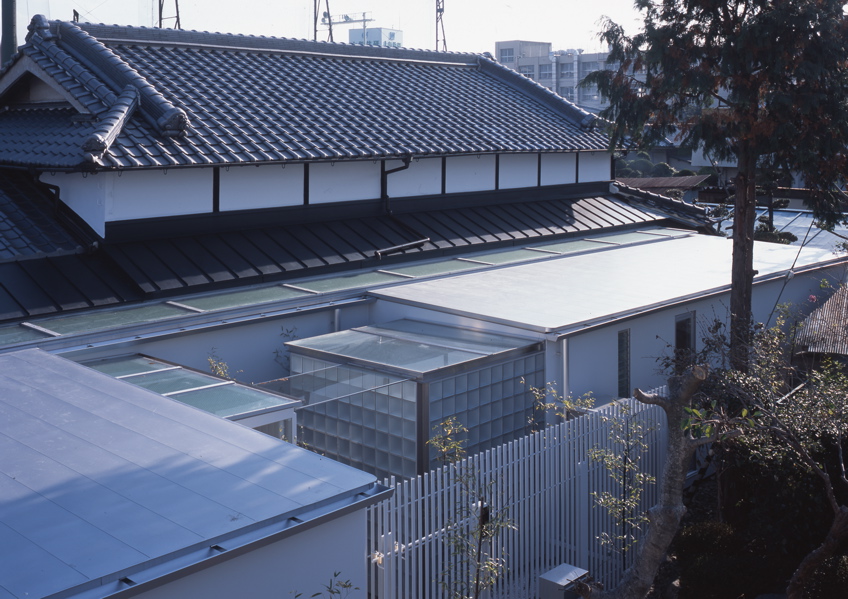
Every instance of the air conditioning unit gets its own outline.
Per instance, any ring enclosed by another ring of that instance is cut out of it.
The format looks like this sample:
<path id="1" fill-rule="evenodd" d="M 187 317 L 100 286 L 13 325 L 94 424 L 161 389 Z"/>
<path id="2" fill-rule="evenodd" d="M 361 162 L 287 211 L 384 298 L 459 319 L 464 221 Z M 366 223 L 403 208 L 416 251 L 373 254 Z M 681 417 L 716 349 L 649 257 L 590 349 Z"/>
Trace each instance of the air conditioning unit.
<path id="1" fill-rule="evenodd" d="M 588 571 L 569 564 L 561 564 L 561 565 L 539 576 L 539 599 L 579 599 L 579 595 L 574 590 L 575 583 L 588 577 Z"/>

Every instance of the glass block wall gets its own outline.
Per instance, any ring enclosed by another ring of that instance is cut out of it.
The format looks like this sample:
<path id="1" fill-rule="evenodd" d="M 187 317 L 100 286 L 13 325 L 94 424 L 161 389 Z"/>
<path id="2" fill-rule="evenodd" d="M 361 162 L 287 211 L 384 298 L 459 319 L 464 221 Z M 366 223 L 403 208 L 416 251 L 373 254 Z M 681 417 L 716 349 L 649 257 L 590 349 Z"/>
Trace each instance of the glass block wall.
<path id="1" fill-rule="evenodd" d="M 425 377 L 426 383 L 369 367 L 339 363 L 298 354 L 297 347 L 292 347 L 292 372 L 286 392 L 305 402 L 298 412 L 299 438 L 310 448 L 324 455 L 382 477 L 393 476 L 407 478 L 437 466 L 435 451 L 425 445 L 435 427 L 452 415 L 467 428 L 465 447 L 468 453 L 475 453 L 515 439 L 529 432 L 534 413 L 532 396 L 529 386 L 544 386 L 544 358 L 542 352 L 529 353 L 504 360 L 495 356 L 474 368 L 457 372 L 456 367 L 432 371 Z M 419 434 L 419 418 L 425 419 L 424 434 Z M 418 455 L 429 456 L 426 464 L 418 464 Z"/>
<path id="2" fill-rule="evenodd" d="M 542 353 L 536 353 L 432 382 L 429 386 L 429 409 L 430 431 L 451 416 L 467 428 L 465 448 L 468 454 L 476 453 L 513 440 L 530 432 L 535 415 L 532 395 L 529 387 L 544 387 L 544 357 Z M 431 462 L 430 467 L 436 467 L 435 452 L 431 447 L 429 454 Z"/>
<path id="3" fill-rule="evenodd" d="M 349 366 L 339 365 L 323 360 L 292 354 L 291 364 L 292 372 L 287 392 L 303 400 L 305 405 L 299 412 L 300 440 L 310 449 L 344 463 L 372 473 L 382 478 L 390 476 L 413 477 L 416 473 L 416 402 L 417 384 L 413 381 L 385 373 Z"/>

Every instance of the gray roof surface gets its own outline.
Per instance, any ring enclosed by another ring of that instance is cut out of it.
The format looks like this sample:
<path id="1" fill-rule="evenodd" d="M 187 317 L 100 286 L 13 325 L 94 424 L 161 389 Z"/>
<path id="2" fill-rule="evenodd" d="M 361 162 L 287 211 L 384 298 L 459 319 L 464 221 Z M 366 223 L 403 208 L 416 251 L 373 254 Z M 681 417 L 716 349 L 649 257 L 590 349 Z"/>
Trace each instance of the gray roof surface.
<path id="1" fill-rule="evenodd" d="M 39 350 L 28 350 L 0 356 L 0 541 L 4 549 L 0 567 L 0 597 L 42 597 L 73 588 L 76 592 L 108 585 L 115 589 L 119 579 L 203 548 L 208 556 L 210 544 L 222 544 L 247 530 L 269 526 L 327 502 L 345 501 L 374 486 L 375 478 L 370 475 Z"/>
<path id="2" fill-rule="evenodd" d="M 657 308 L 675 300 L 693 299 L 711 291 L 729 290 L 732 241 L 723 237 L 694 235 L 633 245 L 498 269 L 459 275 L 450 278 L 417 282 L 369 292 L 375 297 L 455 314 L 464 315 L 545 333 L 550 332 L 565 333 L 607 321 L 612 317 L 631 315 L 643 310 Z M 757 242 L 754 254 L 754 269 L 760 273 L 754 281 L 794 268 L 835 260 L 830 251 L 816 248 L 802 248 Z"/>
<path id="3" fill-rule="evenodd" d="M 848 311 L 848 287 L 842 286 L 820 306 L 813 311 L 804 322 L 797 335 L 796 343 L 801 353 L 821 353 L 848 356 Z"/>
<path id="4" fill-rule="evenodd" d="M 68 101 L 53 106 L 11 104 L 0 116 L 0 163 L 69 169 L 83 165 L 121 168 L 376 158 L 396 156 L 555 151 L 604 150 L 608 138 L 591 126 L 595 118 L 564 99 L 485 56 L 332 44 L 275 38 L 61 22 L 35 16 L 26 43 L 0 77 L 23 70 L 51 78 L 59 94 Z"/>

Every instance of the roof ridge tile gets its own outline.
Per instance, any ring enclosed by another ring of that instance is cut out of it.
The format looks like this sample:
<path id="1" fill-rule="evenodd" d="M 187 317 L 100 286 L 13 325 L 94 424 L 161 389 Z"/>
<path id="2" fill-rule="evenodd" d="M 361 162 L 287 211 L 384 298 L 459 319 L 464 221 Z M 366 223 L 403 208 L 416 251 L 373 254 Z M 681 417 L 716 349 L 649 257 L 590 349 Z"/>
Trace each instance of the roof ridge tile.
<path id="1" fill-rule="evenodd" d="M 114 103 L 107 113 L 102 115 L 100 124 L 90 137 L 86 139 L 82 146 L 86 159 L 92 162 L 97 162 L 113 143 L 138 105 L 139 95 L 135 87 L 128 85 Z"/>

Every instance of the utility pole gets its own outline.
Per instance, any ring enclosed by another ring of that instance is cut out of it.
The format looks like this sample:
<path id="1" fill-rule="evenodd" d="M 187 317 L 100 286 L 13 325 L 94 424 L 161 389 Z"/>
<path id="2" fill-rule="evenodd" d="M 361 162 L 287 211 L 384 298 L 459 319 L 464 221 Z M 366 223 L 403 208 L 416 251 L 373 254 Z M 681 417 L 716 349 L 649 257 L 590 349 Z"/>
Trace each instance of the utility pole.
<path id="1" fill-rule="evenodd" d="M 174 0 L 175 16 L 164 17 L 164 10 L 165 0 L 159 0 L 158 5 L 158 28 L 164 28 L 164 21 L 169 20 L 175 20 L 173 29 L 181 29 L 181 25 L 179 9 L 179 0 Z"/>
<path id="2" fill-rule="evenodd" d="M 17 47 L 16 28 L 16 4 L 15 0 L 2 0 L 2 39 L 0 39 L 0 65 L 4 64 L 9 61 L 16 51 Z"/>
<path id="3" fill-rule="evenodd" d="M 443 17 L 444 17 L 444 0 L 436 0 L 436 51 L 447 51 Z"/>

